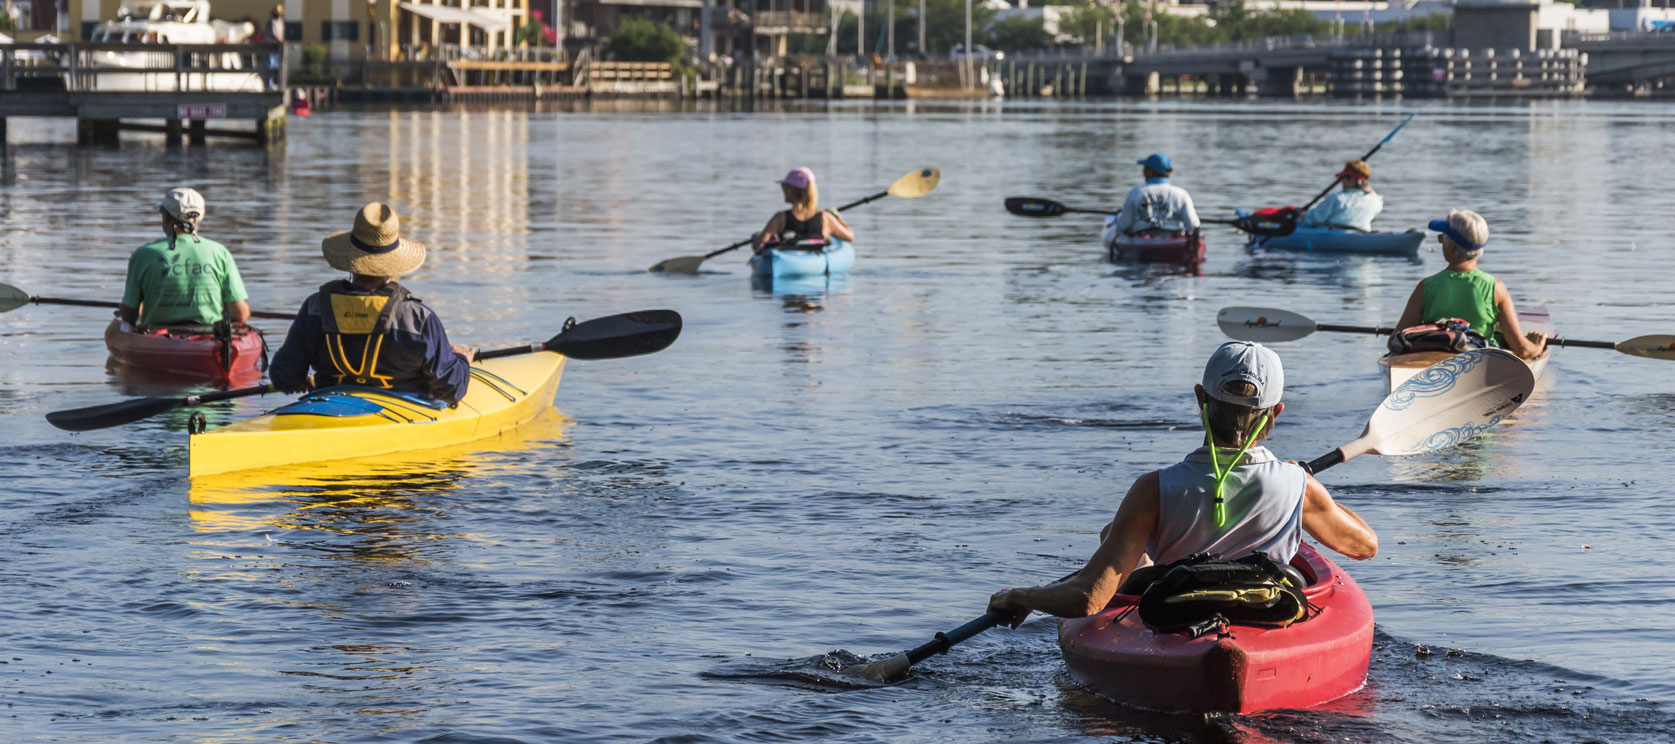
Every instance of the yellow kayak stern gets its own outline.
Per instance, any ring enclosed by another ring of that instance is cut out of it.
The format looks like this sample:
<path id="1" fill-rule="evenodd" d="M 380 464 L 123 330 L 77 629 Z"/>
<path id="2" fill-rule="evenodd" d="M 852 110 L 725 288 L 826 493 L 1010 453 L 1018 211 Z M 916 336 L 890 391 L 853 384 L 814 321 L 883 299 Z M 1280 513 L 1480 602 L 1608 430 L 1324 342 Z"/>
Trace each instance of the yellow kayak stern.
<path id="1" fill-rule="evenodd" d="M 567 357 L 553 352 L 539 352 L 488 360 L 473 367 L 466 394 L 455 408 L 433 409 L 400 396 L 387 394 L 369 388 L 337 393 L 331 397 L 348 398 L 369 410 L 361 415 L 323 415 L 277 411 L 189 437 L 191 477 L 300 463 L 358 458 L 461 444 L 502 434 L 533 419 L 553 401 Z"/>

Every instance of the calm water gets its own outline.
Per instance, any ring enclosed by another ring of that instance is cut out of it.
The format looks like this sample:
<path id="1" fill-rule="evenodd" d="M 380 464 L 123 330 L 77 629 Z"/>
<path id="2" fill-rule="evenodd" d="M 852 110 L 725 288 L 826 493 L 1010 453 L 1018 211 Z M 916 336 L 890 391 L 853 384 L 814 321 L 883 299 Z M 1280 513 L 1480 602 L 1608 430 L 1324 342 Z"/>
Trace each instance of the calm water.
<path id="1" fill-rule="evenodd" d="M 834 691 L 813 685 L 819 654 L 894 652 L 979 615 L 992 590 L 1058 576 L 1082 562 L 1133 476 L 1177 460 L 1198 438 L 1190 388 L 1221 336 L 1212 319 L 1222 305 L 1276 305 L 1336 323 L 1394 322 L 1415 280 L 1441 267 L 1440 258 L 1332 261 L 1246 254 L 1229 228 L 1211 228 L 1211 260 L 1200 277 L 1102 263 L 1095 219 L 1020 220 L 1000 209 L 1003 196 L 1035 193 L 1086 206 L 1117 204 L 1146 152 L 1169 151 L 1206 217 L 1238 207 L 1304 201 L 1411 110 L 1426 111 L 1372 161 L 1388 230 L 1415 227 L 1457 205 L 1483 212 L 1495 233 L 1485 266 L 1574 337 L 1611 340 L 1669 331 L 1667 166 L 1675 141 L 1668 105 L 1561 103 L 1493 107 L 1399 104 L 1162 104 L 814 107 L 743 113 L 607 105 L 571 112 L 334 112 L 292 122 L 288 143 L 269 151 L 226 146 L 172 150 L 139 138 L 114 149 L 76 149 L 62 124 L 14 122 L 0 170 L 0 279 L 45 295 L 118 299 L 128 251 L 155 236 L 151 205 L 168 186 L 193 184 L 208 196 L 207 234 L 234 248 L 257 309 L 290 310 L 331 274 L 317 246 L 367 199 L 390 200 L 431 257 L 406 284 L 441 311 L 456 341 L 494 347 L 550 337 L 565 319 L 668 306 L 686 315 L 684 338 L 654 357 L 571 364 L 551 415 L 506 440 L 415 457 L 188 481 L 180 417 L 73 436 L 47 426 L 43 413 L 158 390 L 106 372 L 101 310 L 27 306 L 0 319 L 0 741 L 355 741 L 1666 741 L 1675 734 L 1675 561 L 1667 547 L 1675 378 L 1667 364 L 1584 348 L 1557 352 L 1545 388 L 1511 426 L 1457 451 L 1412 460 L 1356 459 L 1323 478 L 1382 535 L 1380 556 L 1348 567 L 1370 594 L 1381 629 L 1370 685 L 1326 710 L 1210 720 L 1135 714 L 1080 690 L 1064 673 L 1050 620 L 981 635 L 894 688 Z M 698 278 L 645 275 L 656 260 L 710 250 L 749 235 L 777 206 L 773 177 L 805 163 L 816 170 L 829 206 L 861 197 L 926 164 L 943 169 L 942 187 L 920 201 L 883 200 L 849 215 L 862 240 L 858 272 L 832 285 L 752 287 L 738 254 L 713 259 Z M 1375 338 L 1323 333 L 1286 346 L 1289 410 L 1273 446 L 1285 457 L 1310 458 L 1354 437 L 1382 393 Z M 221 422 L 275 405 L 270 397 L 214 409 Z"/>

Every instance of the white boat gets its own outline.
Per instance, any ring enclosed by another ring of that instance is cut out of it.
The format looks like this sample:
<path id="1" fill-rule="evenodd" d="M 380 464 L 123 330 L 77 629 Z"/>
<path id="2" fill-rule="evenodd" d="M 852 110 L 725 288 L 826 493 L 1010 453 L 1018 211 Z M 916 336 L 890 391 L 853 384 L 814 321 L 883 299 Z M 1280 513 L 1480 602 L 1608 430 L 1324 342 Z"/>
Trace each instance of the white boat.
<path id="1" fill-rule="evenodd" d="M 231 46 L 226 52 L 210 53 L 193 52 L 187 64 L 195 68 L 210 67 L 215 71 L 199 70 L 178 75 L 156 70 L 174 68 L 176 55 L 168 51 L 127 51 L 103 50 L 92 52 L 87 64 L 100 68 L 130 68 L 138 70 L 132 74 L 103 72 L 93 77 L 98 90 L 122 92 L 139 91 L 175 91 L 262 92 L 267 88 L 263 77 L 249 62 L 252 52 Z M 92 32 L 90 41 L 104 44 L 169 45 L 243 44 L 255 31 L 254 25 L 247 22 L 234 23 L 210 19 L 209 0 L 123 0 L 115 20 L 101 22 Z"/>

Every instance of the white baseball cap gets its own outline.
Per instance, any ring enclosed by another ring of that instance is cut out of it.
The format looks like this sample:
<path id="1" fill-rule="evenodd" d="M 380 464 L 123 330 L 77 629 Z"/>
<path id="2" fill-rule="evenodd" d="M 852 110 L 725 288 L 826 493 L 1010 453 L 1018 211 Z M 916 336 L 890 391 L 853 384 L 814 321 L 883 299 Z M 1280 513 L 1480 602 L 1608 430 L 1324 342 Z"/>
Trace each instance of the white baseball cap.
<path id="1" fill-rule="evenodd" d="M 1270 407 L 1280 401 L 1284 384 L 1283 370 L 1279 356 L 1270 349 L 1259 344 L 1241 341 L 1230 341 L 1220 346 L 1212 355 L 1205 368 L 1202 384 L 1209 396 L 1219 401 L 1261 409 Z M 1255 396 L 1235 395 L 1226 391 L 1226 384 L 1239 381 L 1248 382 L 1255 386 Z"/>
<path id="2" fill-rule="evenodd" d="M 165 211 L 176 219 L 196 225 L 202 220 L 206 211 L 205 201 L 202 195 L 193 188 L 180 187 L 171 189 L 156 206 Z"/>

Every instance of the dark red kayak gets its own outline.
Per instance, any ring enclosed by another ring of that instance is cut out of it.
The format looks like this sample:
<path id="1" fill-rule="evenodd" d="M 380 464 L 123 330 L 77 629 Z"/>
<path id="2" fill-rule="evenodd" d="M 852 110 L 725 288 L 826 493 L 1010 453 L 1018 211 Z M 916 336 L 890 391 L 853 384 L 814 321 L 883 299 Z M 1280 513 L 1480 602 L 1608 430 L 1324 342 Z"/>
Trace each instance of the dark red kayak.
<path id="1" fill-rule="evenodd" d="M 1107 244 L 1112 262 L 1163 263 L 1197 267 L 1205 261 L 1205 244 L 1200 235 L 1138 236 L 1116 235 Z"/>
<path id="2" fill-rule="evenodd" d="M 1119 703 L 1157 711 L 1249 713 L 1274 709 L 1311 707 L 1346 695 L 1362 687 L 1369 667 L 1373 633 L 1373 610 L 1358 583 L 1305 542 L 1292 562 L 1309 583 L 1304 594 L 1320 613 L 1285 628 L 1234 626 L 1196 638 L 1178 634 L 1159 634 L 1145 627 L 1133 607 L 1140 601 L 1138 595 L 1118 595 L 1105 611 L 1089 617 L 1060 620 L 1060 646 L 1072 676 L 1083 685 Z"/>
<path id="3" fill-rule="evenodd" d="M 229 341 L 224 343 L 207 330 L 190 330 L 163 328 L 140 330 L 114 319 L 106 329 L 105 338 L 111 357 L 124 366 L 177 374 L 184 377 L 217 381 L 260 380 L 263 360 L 263 340 L 259 332 L 247 326 L 236 326 Z"/>

